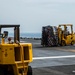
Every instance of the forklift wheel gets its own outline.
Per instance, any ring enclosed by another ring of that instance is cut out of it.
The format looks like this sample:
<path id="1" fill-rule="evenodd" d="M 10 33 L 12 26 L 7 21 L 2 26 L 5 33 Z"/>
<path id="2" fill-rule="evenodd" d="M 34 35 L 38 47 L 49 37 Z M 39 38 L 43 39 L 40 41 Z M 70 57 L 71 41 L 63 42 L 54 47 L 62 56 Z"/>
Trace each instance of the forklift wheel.
<path id="1" fill-rule="evenodd" d="M 66 46 L 66 44 L 64 40 L 62 40 L 61 44 L 62 46 Z"/>
<path id="2" fill-rule="evenodd" d="M 74 45 L 75 43 L 73 40 L 71 43 L 71 45 Z"/>
<path id="3" fill-rule="evenodd" d="M 30 66 L 28 66 L 28 70 L 27 75 L 32 75 L 32 67 Z"/>

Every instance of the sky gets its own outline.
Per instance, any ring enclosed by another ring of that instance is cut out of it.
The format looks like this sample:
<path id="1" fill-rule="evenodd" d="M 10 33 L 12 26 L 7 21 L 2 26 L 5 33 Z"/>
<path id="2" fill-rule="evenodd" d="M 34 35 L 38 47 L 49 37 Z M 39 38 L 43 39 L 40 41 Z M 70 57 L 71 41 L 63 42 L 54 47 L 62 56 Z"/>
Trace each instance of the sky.
<path id="1" fill-rule="evenodd" d="M 60 24 L 73 24 L 74 28 L 75 31 L 75 0 L 0 0 L 0 24 L 20 24 L 20 31 L 24 33 L 26 32 L 27 33 L 40 33 L 42 30 L 42 26 L 52 25 L 53 26 L 58 26 Z M 12 30 L 9 31 L 12 32 Z"/>

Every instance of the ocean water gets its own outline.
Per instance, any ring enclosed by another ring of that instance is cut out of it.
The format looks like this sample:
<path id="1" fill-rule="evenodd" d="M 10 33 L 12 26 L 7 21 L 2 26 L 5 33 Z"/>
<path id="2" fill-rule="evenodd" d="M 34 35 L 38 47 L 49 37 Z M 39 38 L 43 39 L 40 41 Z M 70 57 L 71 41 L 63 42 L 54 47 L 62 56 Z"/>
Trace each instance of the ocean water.
<path id="1" fill-rule="evenodd" d="M 20 33 L 20 37 L 26 38 L 24 37 L 29 38 L 41 38 L 41 33 Z M 8 33 L 10 34 L 7 36 L 12 37 L 15 35 L 13 33 Z"/>

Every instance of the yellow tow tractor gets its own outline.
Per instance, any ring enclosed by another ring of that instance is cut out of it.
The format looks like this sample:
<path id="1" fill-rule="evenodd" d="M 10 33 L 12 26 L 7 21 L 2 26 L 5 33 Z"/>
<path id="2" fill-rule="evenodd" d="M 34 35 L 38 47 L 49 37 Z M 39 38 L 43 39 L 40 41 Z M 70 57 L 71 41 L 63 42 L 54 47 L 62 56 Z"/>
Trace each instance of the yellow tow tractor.
<path id="1" fill-rule="evenodd" d="M 58 43 L 63 46 L 71 44 L 71 45 L 75 44 L 75 35 L 73 31 L 73 25 L 71 24 L 62 24 L 58 26 Z M 69 26 L 69 30 L 67 29 Z"/>
<path id="2" fill-rule="evenodd" d="M 20 31 L 19 27 L 20 29 L 20 25 L 0 25 L 0 75 L 32 75 L 32 69 L 30 65 L 29 67 L 29 63 L 32 62 L 32 55 L 33 57 L 32 52 L 32 44 L 30 43 L 20 43 L 20 34 L 18 33 L 20 33 L 19 29 Z M 8 40 L 6 43 L 5 41 L 8 35 L 8 31 L 4 31 L 2 34 L 2 28 L 13 28 L 14 30 L 14 42 L 12 42 L 11 38 L 8 38 Z"/>

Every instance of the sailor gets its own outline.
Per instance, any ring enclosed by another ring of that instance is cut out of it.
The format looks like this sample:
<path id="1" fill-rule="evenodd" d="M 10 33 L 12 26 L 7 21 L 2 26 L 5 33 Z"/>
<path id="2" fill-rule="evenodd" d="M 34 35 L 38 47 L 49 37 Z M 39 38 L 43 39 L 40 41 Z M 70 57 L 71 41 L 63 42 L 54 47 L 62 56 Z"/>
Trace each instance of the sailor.
<path id="1" fill-rule="evenodd" d="M 64 33 L 65 36 L 69 35 L 69 32 L 67 27 L 66 26 Z"/>

